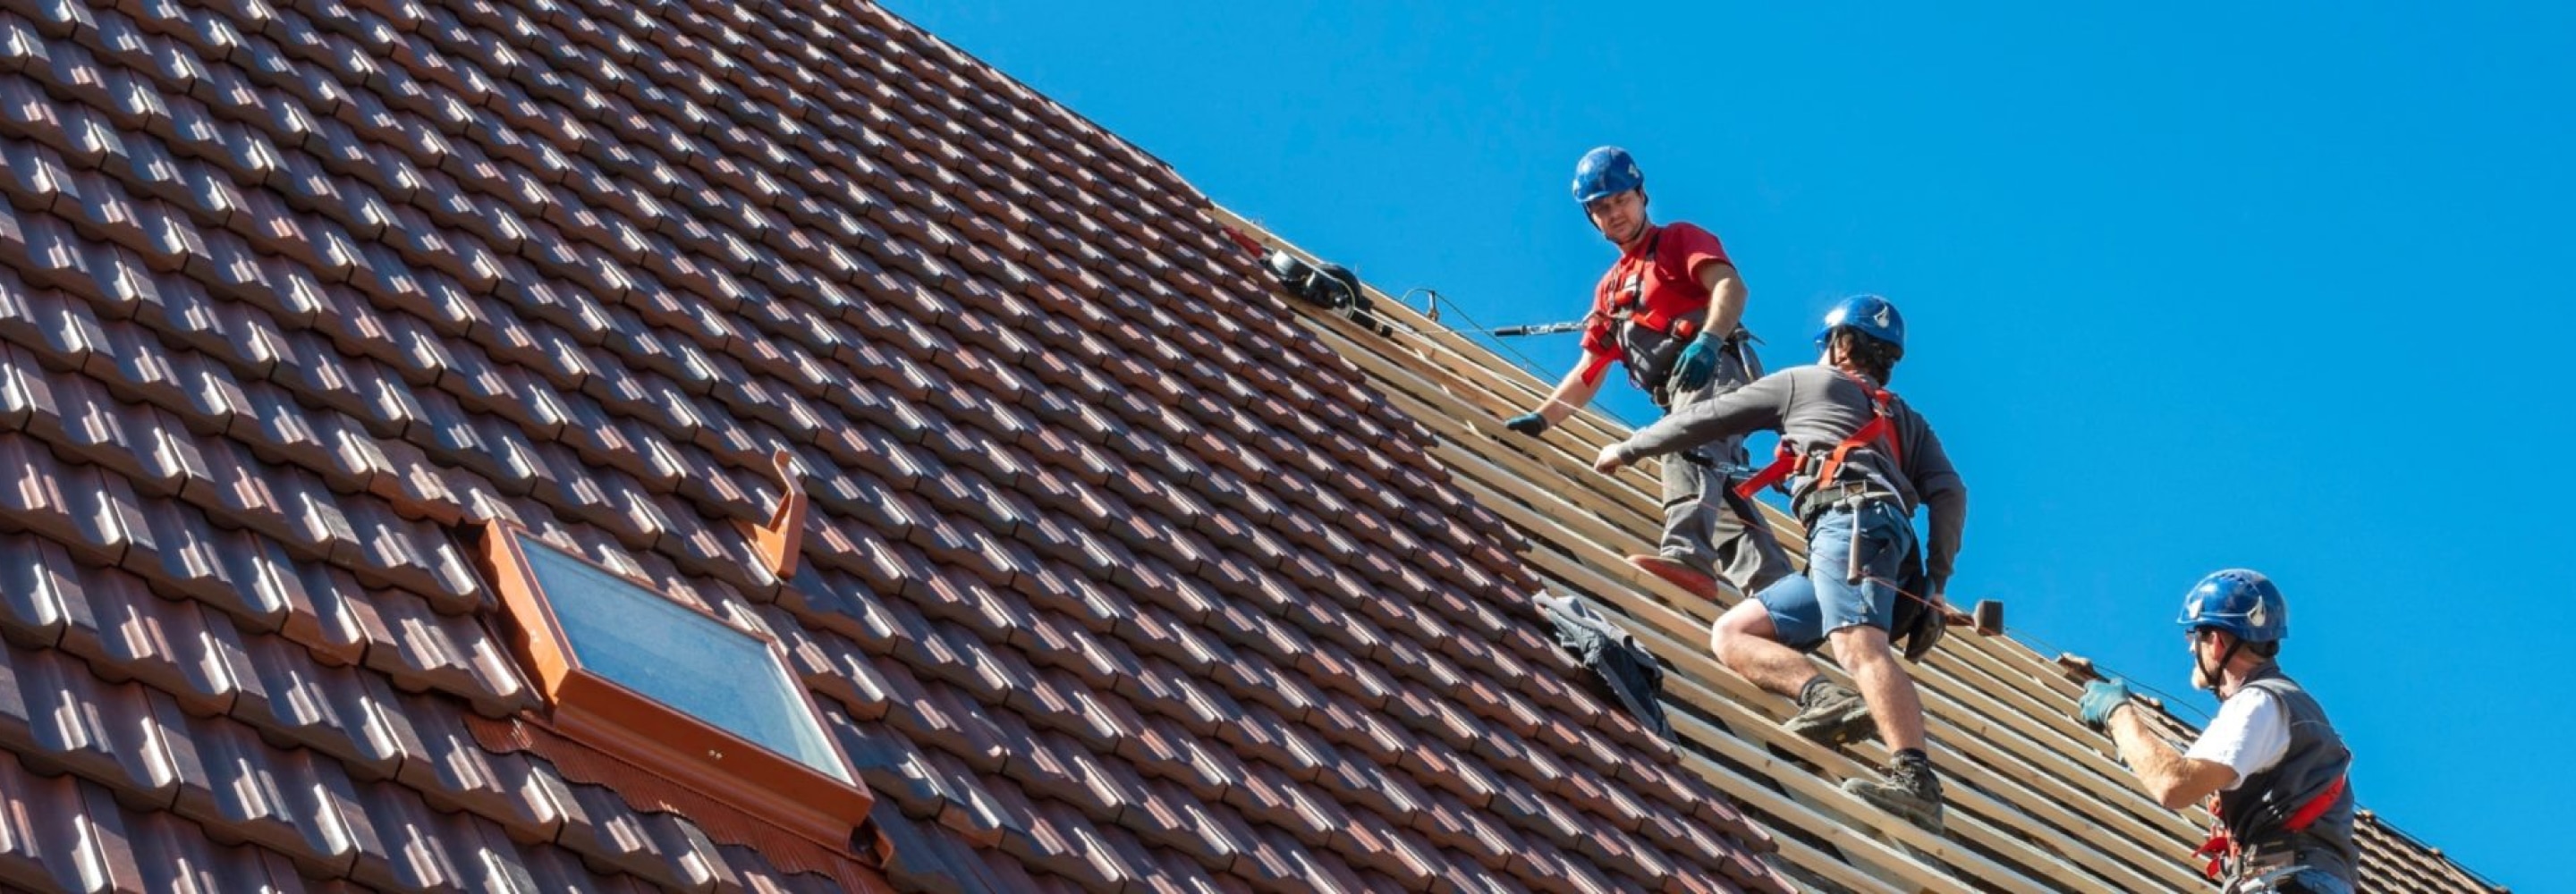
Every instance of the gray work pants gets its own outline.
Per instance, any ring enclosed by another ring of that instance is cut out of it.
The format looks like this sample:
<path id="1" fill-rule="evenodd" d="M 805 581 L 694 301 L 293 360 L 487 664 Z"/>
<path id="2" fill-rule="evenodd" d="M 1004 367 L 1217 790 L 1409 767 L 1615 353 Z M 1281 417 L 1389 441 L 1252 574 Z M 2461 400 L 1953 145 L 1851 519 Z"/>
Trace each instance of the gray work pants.
<path id="1" fill-rule="evenodd" d="M 1664 457 L 1661 466 L 1664 523 L 1659 552 L 1720 579 L 1746 594 L 1757 592 L 1794 569 L 1755 504 L 1733 493 L 1729 470 L 1747 466 L 1741 435 Z M 1742 387 L 1760 375 L 1759 361 L 1740 345 L 1721 352 L 1715 371 L 1706 387 L 1675 396 L 1666 412 L 1673 412 Z"/>

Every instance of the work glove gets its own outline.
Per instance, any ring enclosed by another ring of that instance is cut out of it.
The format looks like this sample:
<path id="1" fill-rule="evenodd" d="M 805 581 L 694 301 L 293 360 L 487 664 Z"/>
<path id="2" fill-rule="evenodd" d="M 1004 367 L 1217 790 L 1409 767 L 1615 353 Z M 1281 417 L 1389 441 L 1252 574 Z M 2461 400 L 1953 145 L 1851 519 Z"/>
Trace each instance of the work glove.
<path id="1" fill-rule="evenodd" d="M 1937 595 L 1915 615 L 1909 628 L 1905 633 L 1904 657 L 1910 662 L 1918 663 L 1924 660 L 1946 635 L 1947 626 L 1946 619 L 1947 613 L 1941 599 Z"/>
<path id="2" fill-rule="evenodd" d="M 2106 677 L 2090 682 L 2079 700 L 2078 715 L 2084 723 L 2096 730 L 2106 729 L 2110 718 L 2118 708 L 2128 703 L 2132 695 L 2124 681 Z"/>
<path id="3" fill-rule="evenodd" d="M 1539 435 L 1548 429 L 1551 424 L 1539 413 L 1526 413 L 1509 419 L 1504 423 L 1506 428 L 1514 432 L 1531 436 Z"/>
<path id="4" fill-rule="evenodd" d="M 1696 391 L 1706 386 L 1713 376 L 1719 357 L 1719 339 L 1703 336 L 1693 340 L 1683 348 L 1677 357 L 1671 384 L 1673 393 L 1679 394 Z"/>

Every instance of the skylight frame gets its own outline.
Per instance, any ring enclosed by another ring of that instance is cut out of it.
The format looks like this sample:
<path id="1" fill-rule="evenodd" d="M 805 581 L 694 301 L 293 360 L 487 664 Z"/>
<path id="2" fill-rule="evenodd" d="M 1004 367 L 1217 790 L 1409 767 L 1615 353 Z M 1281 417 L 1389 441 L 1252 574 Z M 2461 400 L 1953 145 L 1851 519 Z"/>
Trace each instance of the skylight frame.
<path id="1" fill-rule="evenodd" d="M 548 545 L 525 527 L 501 519 L 485 522 L 479 556 L 501 604 L 505 637 L 548 706 L 542 721 L 564 737 L 823 843 L 844 849 L 873 806 L 873 798 L 832 733 L 818 702 L 797 677 L 778 639 L 761 631 L 746 630 L 698 606 L 670 597 L 658 588 L 577 554 Z M 565 627 L 546 598 L 526 548 L 545 549 L 761 642 L 849 781 L 843 781 L 784 754 L 637 691 L 583 666 Z"/>

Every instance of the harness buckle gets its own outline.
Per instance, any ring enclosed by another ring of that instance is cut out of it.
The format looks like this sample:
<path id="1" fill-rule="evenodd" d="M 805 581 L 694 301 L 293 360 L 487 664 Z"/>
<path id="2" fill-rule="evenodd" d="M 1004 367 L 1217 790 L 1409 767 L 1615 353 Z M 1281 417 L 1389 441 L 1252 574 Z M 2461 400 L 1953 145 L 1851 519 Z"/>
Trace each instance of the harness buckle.
<path id="1" fill-rule="evenodd" d="M 1838 504 L 1856 511 L 1873 493 L 1868 482 L 1863 479 L 1840 482 L 1820 482 L 1812 488 L 1817 497 L 1833 504 Z"/>

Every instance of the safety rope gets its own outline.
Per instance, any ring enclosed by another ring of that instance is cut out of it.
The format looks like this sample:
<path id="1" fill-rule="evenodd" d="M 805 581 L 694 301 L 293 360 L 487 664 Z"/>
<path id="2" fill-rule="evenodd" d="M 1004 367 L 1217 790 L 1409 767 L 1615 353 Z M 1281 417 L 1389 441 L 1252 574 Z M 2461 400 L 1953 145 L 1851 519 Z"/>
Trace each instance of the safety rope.
<path id="1" fill-rule="evenodd" d="M 1481 326 L 1461 309 L 1457 314 L 1472 327 L 1463 329 L 1441 325 L 1442 333 L 1425 332 L 1398 321 L 1381 316 L 1378 320 L 1396 334 L 1418 339 L 1420 344 L 1473 365 L 1484 365 L 1484 359 L 1464 354 L 1438 340 L 1440 334 L 1492 333 L 1492 329 Z M 1497 339 L 1487 339 L 1491 347 L 1507 353 L 1516 368 L 1538 380 L 1543 387 L 1547 381 L 1546 375 L 1533 360 L 1508 344 Z M 1596 404 L 1589 409 L 1632 430 L 1643 427 L 1637 423 L 1604 406 Z M 1448 302 L 1452 309 L 1458 308 L 1454 302 Z"/>

